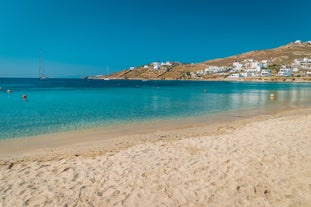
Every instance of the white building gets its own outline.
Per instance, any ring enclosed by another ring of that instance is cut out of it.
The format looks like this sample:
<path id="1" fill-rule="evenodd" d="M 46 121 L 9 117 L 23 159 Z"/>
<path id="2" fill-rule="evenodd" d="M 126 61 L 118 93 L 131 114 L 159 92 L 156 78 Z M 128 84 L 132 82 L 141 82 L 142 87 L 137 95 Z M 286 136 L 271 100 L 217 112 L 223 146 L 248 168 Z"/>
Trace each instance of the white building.
<path id="1" fill-rule="evenodd" d="M 250 62 L 248 63 L 254 62 L 254 59 L 246 59 L 242 61 L 245 62 Z"/>
<path id="2" fill-rule="evenodd" d="M 205 73 L 204 72 L 203 70 L 198 70 L 200 71 L 196 71 L 197 76 L 198 75 L 202 75 L 201 76 Z"/>
<path id="3" fill-rule="evenodd" d="M 267 70 L 263 69 L 261 72 L 261 76 L 264 77 L 268 77 L 272 75 L 272 70 Z"/>
<path id="4" fill-rule="evenodd" d="M 247 73 L 255 73 L 260 72 L 255 68 L 249 68 L 245 70 Z"/>
<path id="5" fill-rule="evenodd" d="M 240 74 L 236 73 L 232 74 L 231 74 L 227 77 L 230 78 L 240 78 L 242 76 Z"/>
<path id="6" fill-rule="evenodd" d="M 162 61 L 161 66 L 171 66 L 172 64 L 168 61 L 164 63 Z"/>
<path id="7" fill-rule="evenodd" d="M 286 76 L 287 77 L 292 75 L 292 70 L 289 68 L 281 68 L 278 73 L 278 76 Z"/>
<path id="8" fill-rule="evenodd" d="M 305 57 L 303 60 L 304 63 L 311 63 L 311 58 L 309 58 Z"/>
<path id="9" fill-rule="evenodd" d="M 243 72 L 245 73 L 240 73 L 240 77 L 253 77 L 257 76 L 256 73 L 250 72 Z"/>
<path id="10" fill-rule="evenodd" d="M 296 67 L 295 66 L 292 70 L 293 73 L 299 73 L 299 69 Z"/>
<path id="11" fill-rule="evenodd" d="M 244 65 L 239 62 L 234 62 L 233 65 L 235 71 L 240 71 L 242 68 L 243 66 Z"/>
<path id="12" fill-rule="evenodd" d="M 293 43 L 299 44 L 302 43 L 301 40 L 297 40 Z"/>
<path id="13" fill-rule="evenodd" d="M 196 78 L 197 76 L 196 72 L 190 72 L 191 79 L 192 78 Z"/>
<path id="14" fill-rule="evenodd" d="M 130 67 L 129 70 L 134 70 L 136 68 L 134 67 Z"/>
<path id="15" fill-rule="evenodd" d="M 159 62 L 154 62 L 150 65 L 153 65 L 153 69 L 158 70 L 161 68 L 161 63 Z"/>
<path id="16" fill-rule="evenodd" d="M 268 60 L 262 60 L 261 63 L 262 63 L 262 67 L 267 68 L 269 67 L 270 63 L 270 61 Z"/>
<path id="17" fill-rule="evenodd" d="M 220 67 L 216 66 L 208 66 L 205 70 L 204 68 L 204 72 L 205 74 L 209 74 L 220 73 L 225 72 L 229 69 L 228 68 L 224 66 Z"/>
<path id="18" fill-rule="evenodd" d="M 294 60 L 294 64 L 302 64 L 311 63 L 311 58 L 306 57 L 302 59 L 296 59 Z"/>

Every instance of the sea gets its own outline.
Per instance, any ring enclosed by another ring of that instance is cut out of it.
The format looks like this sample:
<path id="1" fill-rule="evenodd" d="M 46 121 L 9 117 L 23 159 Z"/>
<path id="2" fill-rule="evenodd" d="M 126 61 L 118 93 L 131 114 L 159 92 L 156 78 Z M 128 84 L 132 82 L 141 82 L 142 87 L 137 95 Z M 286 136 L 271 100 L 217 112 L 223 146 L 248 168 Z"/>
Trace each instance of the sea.
<path id="1" fill-rule="evenodd" d="M 116 80 L 63 79 L 47 79 L 43 80 L 26 78 L 0 78 L 0 139 L 7 139 L 84 129 L 152 121 L 171 120 L 200 117 L 207 117 L 228 112 L 238 115 L 241 111 L 250 110 L 280 108 L 303 107 L 311 105 L 311 83 L 298 83 L 246 82 L 212 81 L 166 81 Z"/>

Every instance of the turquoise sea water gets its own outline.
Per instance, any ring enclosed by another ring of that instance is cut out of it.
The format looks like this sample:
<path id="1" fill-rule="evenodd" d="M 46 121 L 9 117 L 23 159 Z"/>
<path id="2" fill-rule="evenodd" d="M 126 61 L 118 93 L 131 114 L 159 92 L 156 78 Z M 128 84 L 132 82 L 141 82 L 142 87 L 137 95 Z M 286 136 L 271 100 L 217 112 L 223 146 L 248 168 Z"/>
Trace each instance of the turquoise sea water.
<path id="1" fill-rule="evenodd" d="M 0 82 L 0 128 L 0 139 L 26 136 L 72 130 L 84 128 L 98 127 L 123 123 L 131 123 L 139 121 L 157 120 L 201 116 L 229 111 L 237 111 L 247 109 L 253 109 L 284 106 L 306 106 L 311 104 L 311 84 L 305 83 L 261 83 L 239 82 L 219 82 L 181 81 L 146 81 L 112 80 L 108 81 L 98 80 L 68 79 L 49 79 L 41 81 L 37 79 L 3 79 Z M 275 93 L 275 99 L 270 99 L 270 93 Z M 27 93 L 27 101 L 23 100 L 22 95 Z M 7 93 L 7 89 L 11 89 L 11 93 Z"/>

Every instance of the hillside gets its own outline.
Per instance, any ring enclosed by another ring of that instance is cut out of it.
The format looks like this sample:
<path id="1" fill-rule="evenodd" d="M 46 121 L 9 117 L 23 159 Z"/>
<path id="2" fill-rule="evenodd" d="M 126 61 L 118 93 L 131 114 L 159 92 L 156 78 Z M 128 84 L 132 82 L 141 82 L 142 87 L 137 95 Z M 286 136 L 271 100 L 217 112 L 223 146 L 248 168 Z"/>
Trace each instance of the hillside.
<path id="1" fill-rule="evenodd" d="M 282 65 L 288 65 L 290 64 L 296 59 L 307 57 L 311 57 L 311 43 L 291 43 L 277 48 L 265 50 L 261 50 L 253 51 L 237 55 L 219 59 L 211 60 L 204 62 L 204 64 L 208 65 L 223 66 L 227 66 L 232 65 L 233 62 L 241 61 L 247 59 L 254 59 L 259 61 L 264 60 L 270 60 L 271 64 Z"/>
<path id="2" fill-rule="evenodd" d="M 109 75 L 109 78 L 114 79 L 150 79 L 161 80 L 192 79 L 190 73 L 204 70 L 207 66 L 225 66 L 231 68 L 233 63 L 242 61 L 246 59 L 253 59 L 257 61 L 268 60 L 270 61 L 270 67 L 274 67 L 271 69 L 277 70 L 283 65 L 289 65 L 296 59 L 306 58 L 311 58 L 311 41 L 303 43 L 297 42 L 288 44 L 277 48 L 264 50 L 258 50 L 232 56 L 226 58 L 222 58 L 211 60 L 206 61 L 202 63 L 190 64 L 185 64 L 177 62 L 173 62 L 168 64 L 164 64 L 155 69 L 155 63 L 153 63 L 115 73 Z M 205 75 L 199 78 L 202 79 L 211 79 L 216 78 L 215 75 Z M 105 76 L 99 77 L 89 77 L 92 78 L 103 79 Z"/>

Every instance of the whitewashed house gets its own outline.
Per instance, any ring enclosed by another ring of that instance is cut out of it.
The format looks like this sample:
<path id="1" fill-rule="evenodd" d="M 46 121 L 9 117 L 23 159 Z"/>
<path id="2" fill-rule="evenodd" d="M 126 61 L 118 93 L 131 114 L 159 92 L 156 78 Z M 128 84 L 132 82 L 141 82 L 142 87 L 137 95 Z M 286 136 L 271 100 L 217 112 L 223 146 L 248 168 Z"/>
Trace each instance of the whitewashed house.
<path id="1" fill-rule="evenodd" d="M 243 66 L 244 65 L 239 62 L 234 62 L 233 65 L 233 70 L 236 71 L 240 71 L 242 68 Z"/>
<path id="2" fill-rule="evenodd" d="M 171 66 L 172 64 L 168 61 L 164 63 L 163 61 L 161 64 L 161 66 Z"/>
<path id="3" fill-rule="evenodd" d="M 161 68 L 161 63 L 159 62 L 154 62 L 150 65 L 153 65 L 153 69 L 158 70 Z"/>
<path id="4" fill-rule="evenodd" d="M 294 59 L 294 64 L 300 65 L 299 64 L 303 61 L 300 59 Z"/>
<path id="5" fill-rule="evenodd" d="M 130 67 L 129 70 L 134 70 L 136 68 L 134 67 Z"/>
<path id="6" fill-rule="evenodd" d="M 262 60 L 261 63 L 263 68 L 268 68 L 270 64 L 270 61 L 268 60 Z"/>
<path id="7" fill-rule="evenodd" d="M 305 57 L 303 60 L 304 63 L 311 63 L 311 58 L 309 58 Z"/>
<path id="8" fill-rule="evenodd" d="M 246 59 L 242 61 L 245 62 L 250 62 L 248 63 L 254 62 L 254 59 Z"/>
<path id="9" fill-rule="evenodd" d="M 252 73 L 246 72 L 242 73 L 240 73 L 240 77 L 252 77 Z"/>
<path id="10" fill-rule="evenodd" d="M 299 73 L 299 69 L 296 67 L 295 66 L 292 70 L 293 73 Z"/>
<path id="11" fill-rule="evenodd" d="M 245 72 L 250 73 L 257 73 L 258 72 L 257 69 L 253 68 L 249 68 L 245 70 Z"/>
<path id="12" fill-rule="evenodd" d="M 227 77 L 230 78 L 240 78 L 242 76 L 238 73 L 233 73 L 235 74 L 231 74 Z"/>
<path id="13" fill-rule="evenodd" d="M 196 78 L 197 76 L 196 72 L 190 72 L 191 79 L 192 78 Z"/>
<path id="14" fill-rule="evenodd" d="M 272 75 L 272 70 L 268 70 L 264 69 L 261 71 L 261 76 L 264 77 L 268 77 Z"/>
<path id="15" fill-rule="evenodd" d="M 292 70 L 289 68 L 287 68 L 283 67 L 282 69 L 281 67 L 278 73 L 278 76 L 283 76 L 287 77 L 292 75 Z"/>
<path id="16" fill-rule="evenodd" d="M 253 68 L 257 70 L 255 71 L 259 73 L 261 70 L 263 66 L 263 64 L 259 62 L 253 62 L 251 65 L 252 69 Z"/>
<path id="17" fill-rule="evenodd" d="M 196 72 L 196 74 L 202 76 L 204 73 L 204 71 L 202 70 L 200 70 Z"/>
<path id="18" fill-rule="evenodd" d="M 218 67 L 220 66 L 208 66 L 208 67 L 204 69 L 204 73 L 207 74 L 212 74 L 225 72 L 229 69 L 228 68 L 224 66 Z"/>

